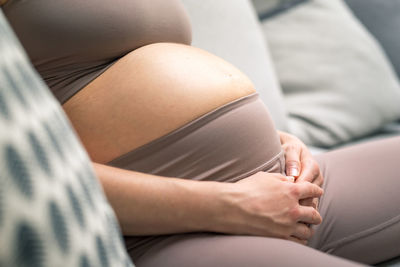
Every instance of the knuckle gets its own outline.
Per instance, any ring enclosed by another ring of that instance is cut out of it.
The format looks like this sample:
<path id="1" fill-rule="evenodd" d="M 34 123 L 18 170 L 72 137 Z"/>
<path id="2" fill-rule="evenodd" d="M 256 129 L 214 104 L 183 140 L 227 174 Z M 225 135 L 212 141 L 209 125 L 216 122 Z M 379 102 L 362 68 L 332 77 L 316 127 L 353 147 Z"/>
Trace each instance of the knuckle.
<path id="1" fill-rule="evenodd" d="M 317 221 L 317 215 L 316 210 L 313 209 L 312 212 L 311 216 L 312 214 L 312 221 L 315 222 Z"/>
<path id="2" fill-rule="evenodd" d="M 287 142 L 289 143 L 285 143 L 284 146 L 287 150 L 292 150 L 296 149 L 296 147 L 293 143 Z"/>
<path id="3" fill-rule="evenodd" d="M 312 214 L 312 221 L 316 223 L 316 224 L 320 224 L 322 221 L 322 219 L 319 214 L 315 209 L 313 209 Z"/>
<path id="4" fill-rule="evenodd" d="M 324 191 L 321 187 L 317 186 L 318 194 L 318 198 L 322 196 L 324 193 Z"/>
<path id="5" fill-rule="evenodd" d="M 310 185 L 312 195 L 315 196 L 319 195 L 318 194 L 318 186 L 314 184 L 310 184 L 309 187 Z"/>
<path id="6" fill-rule="evenodd" d="M 287 159 L 285 163 L 287 168 L 288 166 L 289 168 L 294 166 L 298 166 L 299 165 L 299 161 L 292 159 Z"/>
<path id="7" fill-rule="evenodd" d="M 290 188 L 290 192 L 292 196 L 293 196 L 297 199 L 299 198 L 300 194 L 300 189 L 298 185 L 296 184 L 292 184 L 292 186 Z"/>
<path id="8" fill-rule="evenodd" d="M 287 143 L 283 145 L 283 149 L 284 149 L 286 153 L 292 153 L 290 154 L 298 152 L 299 148 L 296 144 L 291 143 Z"/>
<path id="9" fill-rule="evenodd" d="M 314 184 L 312 184 L 310 183 L 311 188 L 312 192 L 312 196 L 315 197 L 319 197 L 321 194 L 321 190 L 322 190 L 318 185 Z"/>
<path id="10" fill-rule="evenodd" d="M 289 217 L 290 215 L 291 220 L 296 221 L 299 219 L 300 215 L 300 209 L 297 207 L 296 207 L 290 210 L 290 212 Z"/>

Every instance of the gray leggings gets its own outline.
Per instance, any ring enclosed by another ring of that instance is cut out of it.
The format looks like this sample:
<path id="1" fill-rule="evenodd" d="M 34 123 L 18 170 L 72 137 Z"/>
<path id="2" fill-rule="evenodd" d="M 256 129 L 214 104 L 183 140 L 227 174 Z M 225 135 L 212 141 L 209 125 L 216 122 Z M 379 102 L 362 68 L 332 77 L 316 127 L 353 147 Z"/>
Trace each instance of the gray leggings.
<path id="1" fill-rule="evenodd" d="M 208 233 L 142 237 L 125 237 L 126 246 L 136 266 L 162 266 L 166 267 L 193 266 L 336 266 L 353 266 L 357 264 L 343 258 L 369 264 L 373 264 L 400 255 L 400 176 L 397 171 L 400 160 L 400 137 L 385 140 L 334 151 L 317 157 L 325 179 L 324 187 L 325 193 L 320 202 L 319 210 L 324 220 L 322 224 L 315 228 L 316 232 L 307 247 L 293 242 L 271 238 L 250 236 L 236 236 Z M 284 158 L 276 131 L 267 109 L 256 93 L 232 102 L 215 110 L 171 133 L 114 160 L 110 164 L 117 167 L 168 177 L 178 177 L 197 180 L 216 180 L 222 182 L 235 182 L 259 171 L 274 172 L 284 172 Z"/>
<path id="2" fill-rule="evenodd" d="M 159 266 L 169 267 L 188 266 L 334 266 L 358 266 L 355 262 L 348 259 L 367 264 L 374 264 L 400 255 L 400 176 L 399 172 L 400 154 L 400 137 L 364 144 L 327 153 L 316 157 L 319 163 L 325 179 L 324 185 L 325 193 L 321 199 L 319 209 L 324 220 L 320 226 L 315 227 L 316 232 L 307 247 L 290 241 L 271 238 L 250 236 L 237 236 L 207 233 L 176 235 L 154 245 L 143 255 L 135 260 L 135 264 L 140 267 Z"/>

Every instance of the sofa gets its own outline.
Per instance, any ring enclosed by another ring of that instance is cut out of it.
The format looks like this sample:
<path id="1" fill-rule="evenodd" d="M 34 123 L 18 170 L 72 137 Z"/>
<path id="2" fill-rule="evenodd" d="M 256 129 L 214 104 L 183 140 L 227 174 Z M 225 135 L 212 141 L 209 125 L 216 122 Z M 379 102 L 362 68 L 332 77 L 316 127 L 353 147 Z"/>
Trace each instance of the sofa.
<path id="1" fill-rule="evenodd" d="M 379 28 L 375 25 L 373 33 L 368 30 L 373 26 L 374 17 L 365 15 L 368 9 L 376 10 L 383 2 L 396 3 L 398 1 L 366 1 L 348 0 L 353 11 L 340 0 L 327 1 L 319 0 L 307 1 L 291 0 L 232 0 L 228 8 L 223 2 L 183 0 L 191 18 L 193 29 L 193 45 L 214 53 L 236 66 L 249 76 L 269 110 L 278 129 L 290 132 L 301 138 L 315 154 L 339 147 L 400 134 L 400 92 L 398 75 L 395 71 L 395 64 L 400 65 L 398 60 L 391 62 L 387 50 L 383 50 L 381 43 L 385 43 L 385 38 L 379 38 Z M 400 26 L 398 20 L 392 14 L 393 30 Z M 364 16 L 365 26 L 361 24 L 356 15 Z M 400 49 L 400 41 L 398 37 L 389 46 L 394 47 L 393 43 L 397 40 L 397 48 Z M 388 22 L 381 22 L 384 29 Z M 399 9 L 399 4 L 393 4 Z"/>
<path id="2" fill-rule="evenodd" d="M 0 266 L 133 266 L 120 241 L 121 233 L 114 214 L 105 197 L 100 185 L 96 180 L 88 158 L 60 107 L 29 64 L 26 56 L 6 22 L 0 9 L 0 113 L 0 237 Z M 296 10 L 311 1 L 282 1 L 276 0 L 262 1 L 230 0 L 229 9 L 220 1 L 202 0 L 183 0 L 193 23 L 193 44 L 220 56 L 238 67 L 250 77 L 263 100 L 268 107 L 278 129 L 295 132 L 299 123 L 296 119 L 301 118 L 306 124 L 311 122 L 304 117 L 299 117 L 287 102 L 293 88 L 287 87 L 279 68 L 279 54 L 274 54 L 274 40 L 268 40 L 272 19 Z M 338 135 L 337 139 L 311 138 L 305 135 L 312 150 L 316 153 L 358 142 L 400 134 L 400 124 L 398 119 L 390 117 L 397 112 L 395 105 L 394 111 L 374 125 L 367 134 L 364 127 L 360 133 L 352 132 L 353 137 Z M 372 47 L 381 49 L 377 40 L 385 41 L 386 35 L 379 35 L 379 29 L 372 24 L 370 36 L 374 41 Z M 383 55 L 378 64 L 385 64 L 384 81 L 396 73 L 389 60 Z M 355 14 L 368 26 L 366 9 L 357 13 L 357 0 L 347 0 L 349 6 L 355 9 Z M 380 266 L 400 266 L 400 258 L 389 262 L 380 264 Z M 390 78 L 392 89 L 396 87 L 394 78 Z M 377 4 L 373 1 L 362 0 L 369 3 Z M 319 3 L 311 9 L 320 7 Z M 387 49 L 393 47 L 381 45 Z M 324 136 L 323 130 L 319 135 Z"/>

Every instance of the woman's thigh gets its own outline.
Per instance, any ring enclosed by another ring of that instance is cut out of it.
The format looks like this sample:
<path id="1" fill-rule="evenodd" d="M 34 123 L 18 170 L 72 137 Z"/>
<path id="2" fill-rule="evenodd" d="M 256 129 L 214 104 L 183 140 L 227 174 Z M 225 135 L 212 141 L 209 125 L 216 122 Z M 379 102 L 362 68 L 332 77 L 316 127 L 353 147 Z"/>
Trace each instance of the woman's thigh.
<path id="1" fill-rule="evenodd" d="M 365 263 L 372 264 L 400 255 L 400 193 L 400 178 L 396 167 L 400 161 L 400 137 L 399 137 L 333 151 L 317 157 L 325 178 L 325 193 L 321 200 L 319 208 L 325 222 L 315 228 L 316 232 L 308 247 L 289 241 L 262 237 L 221 235 L 213 234 L 192 234 L 178 235 L 165 239 L 154 246 L 139 258 L 135 259 L 135 263 L 139 266 L 270 266 L 322 266 L 353 266 L 357 264 L 342 258 L 346 258 Z"/>
<path id="2" fill-rule="evenodd" d="M 400 255 L 400 137 L 387 139 L 338 150 L 317 156 L 322 171 L 325 179 L 324 188 L 325 192 L 320 202 L 319 210 L 324 220 L 322 224 L 314 228 L 316 232 L 309 245 L 319 250 L 357 261 L 372 264 Z"/>
<path id="3" fill-rule="evenodd" d="M 188 266 L 195 267 L 216 266 L 223 267 L 250 266 L 254 267 L 261 266 L 354 266 L 359 266 L 356 263 L 317 251 L 317 250 L 289 241 L 278 239 L 262 237 L 246 236 L 237 236 L 210 234 L 186 234 L 172 237 L 161 242 L 154 246 L 141 257 L 135 260 L 135 264 L 139 267 L 146 267 L 157 266 L 172 267 Z"/>

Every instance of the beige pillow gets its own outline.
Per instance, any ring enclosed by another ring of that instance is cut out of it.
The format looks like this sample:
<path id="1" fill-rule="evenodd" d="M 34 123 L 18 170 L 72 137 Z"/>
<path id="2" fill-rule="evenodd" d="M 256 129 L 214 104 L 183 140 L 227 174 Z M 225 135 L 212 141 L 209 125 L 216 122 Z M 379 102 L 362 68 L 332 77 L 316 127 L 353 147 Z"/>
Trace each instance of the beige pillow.
<path id="1" fill-rule="evenodd" d="M 354 17 L 342 0 L 311 0 L 269 19 L 263 21 L 263 30 L 269 42 L 272 55 L 284 94 L 286 106 L 289 113 L 289 128 L 291 132 L 299 137 L 308 144 L 325 147 L 329 147 L 372 133 L 382 127 L 386 123 L 400 118 L 400 90 L 398 81 L 391 66 L 381 48 L 375 40 Z"/>

